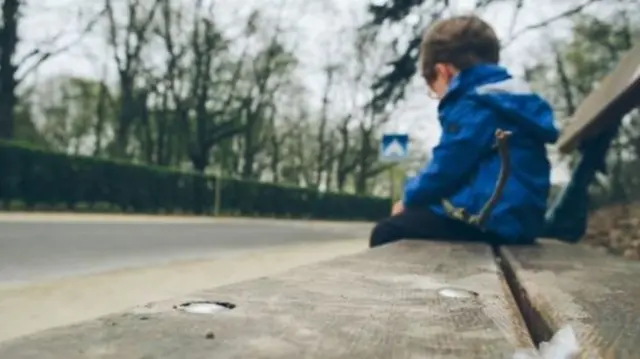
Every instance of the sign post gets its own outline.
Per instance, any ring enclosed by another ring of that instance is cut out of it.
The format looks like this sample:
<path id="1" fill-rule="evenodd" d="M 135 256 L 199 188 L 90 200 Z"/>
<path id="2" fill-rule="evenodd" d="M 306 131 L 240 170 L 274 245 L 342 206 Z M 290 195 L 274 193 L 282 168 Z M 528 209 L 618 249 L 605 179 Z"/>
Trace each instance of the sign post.
<path id="1" fill-rule="evenodd" d="M 408 134 L 400 134 L 394 133 L 392 134 L 383 134 L 381 141 L 379 158 L 383 162 L 395 164 L 406 160 L 409 153 L 408 148 L 409 142 L 409 138 Z M 393 205 L 395 196 L 394 173 L 394 166 L 389 167 L 389 177 L 390 199 Z"/>

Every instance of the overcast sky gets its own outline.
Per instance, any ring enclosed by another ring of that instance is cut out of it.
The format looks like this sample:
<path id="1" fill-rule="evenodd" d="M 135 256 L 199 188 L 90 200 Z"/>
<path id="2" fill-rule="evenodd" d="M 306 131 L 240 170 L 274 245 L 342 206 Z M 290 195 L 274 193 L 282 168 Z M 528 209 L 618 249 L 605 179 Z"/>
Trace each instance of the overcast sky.
<path id="1" fill-rule="evenodd" d="M 215 16 L 223 23 L 234 23 L 257 7 L 269 12 L 280 11 L 283 1 L 290 10 L 285 13 L 285 21 L 296 29 L 295 38 L 304 73 L 304 83 L 317 97 L 320 93 L 323 81 L 321 69 L 330 48 L 340 52 L 340 46 L 351 46 L 348 42 L 337 44 L 336 38 L 343 36 L 346 30 L 366 19 L 367 0 L 206 0 L 215 2 L 216 9 Z M 62 32 L 66 33 L 58 42 L 72 42 L 78 35 L 79 30 L 77 18 L 81 16 L 85 19 L 102 4 L 104 0 L 40 0 L 30 2 L 21 32 L 24 41 L 20 49 L 23 53 L 32 49 L 33 45 Z M 409 90 L 406 102 L 401 105 L 388 130 L 399 131 L 409 131 L 413 137 L 419 138 L 426 148 L 418 150 L 425 151 L 436 143 L 440 130 L 435 117 L 435 104 L 427 98 L 422 84 L 417 78 Z M 97 34 L 86 38 L 71 50 L 45 63 L 36 74 L 38 78 L 62 73 L 100 78 L 102 69 L 101 60 L 108 60 L 104 46 Z M 550 38 L 566 36 L 568 32 L 566 23 L 559 23 L 550 30 L 533 32 L 519 38 L 504 51 L 503 61 L 514 73 L 519 74 L 524 65 L 544 55 L 544 42 Z M 525 1 L 526 5 L 513 28 L 514 34 L 529 25 L 550 17 L 575 4 L 577 0 L 537 0 Z M 504 5 L 497 5 L 480 14 L 494 26 L 503 40 L 507 38 L 512 24 L 512 7 Z M 451 0 L 453 13 L 461 13 L 472 9 L 475 0 Z M 556 180 L 567 176 L 565 171 L 555 172 Z M 191 5 L 194 0 L 183 0 Z"/>

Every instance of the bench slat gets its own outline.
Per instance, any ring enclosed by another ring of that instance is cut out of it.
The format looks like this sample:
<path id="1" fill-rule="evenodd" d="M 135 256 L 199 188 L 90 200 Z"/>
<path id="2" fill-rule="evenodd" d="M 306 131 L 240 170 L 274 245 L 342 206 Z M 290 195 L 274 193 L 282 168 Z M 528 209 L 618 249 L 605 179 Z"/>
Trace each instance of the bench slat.
<path id="1" fill-rule="evenodd" d="M 606 128 L 611 126 L 625 114 L 638 105 L 638 95 L 640 91 L 640 46 L 635 46 L 624 55 L 613 71 L 602 80 L 599 86 L 594 89 L 580 104 L 556 143 L 557 148 L 563 153 L 568 153 L 573 150 L 585 139 L 596 135 Z"/>
<path id="2" fill-rule="evenodd" d="M 357 254 L 303 267 L 274 276 L 239 283 L 202 292 L 197 295 L 172 301 L 162 302 L 72 326 L 53 329 L 0 344 L 0 358 L 25 359 L 74 358 L 154 358 L 196 359 L 257 358 L 300 359 L 331 358 L 367 359 L 414 358 L 510 358 L 516 349 L 534 347 L 531 340 L 488 246 L 415 241 L 404 241 Z M 174 304 L 193 299 L 229 302 L 238 305 L 235 309 L 210 315 L 185 313 L 171 309 Z M 468 298 L 453 298 L 440 295 L 437 291 L 445 287 L 455 287 L 477 292 L 479 296 Z M 212 333 L 214 338 L 206 339 L 207 333 Z"/>
<path id="3" fill-rule="evenodd" d="M 640 350 L 640 279 L 640 263 L 624 260 L 584 246 L 561 243 L 553 241 L 542 241 L 540 245 L 529 247 L 510 247 L 501 249 L 504 261 L 507 265 L 504 271 L 508 277 L 512 275 L 520 287 L 517 291 L 525 301 L 523 313 L 529 323 L 534 323 L 534 340 L 548 340 L 551 334 L 566 324 L 570 324 L 575 332 L 587 358 L 638 358 Z"/>

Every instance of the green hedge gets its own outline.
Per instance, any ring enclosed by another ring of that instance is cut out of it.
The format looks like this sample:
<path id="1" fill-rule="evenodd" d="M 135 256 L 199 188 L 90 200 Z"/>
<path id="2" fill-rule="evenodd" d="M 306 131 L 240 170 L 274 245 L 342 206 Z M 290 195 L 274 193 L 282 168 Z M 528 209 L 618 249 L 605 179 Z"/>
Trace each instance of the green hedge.
<path id="1" fill-rule="evenodd" d="M 97 207 L 107 205 L 123 212 L 150 213 L 178 213 L 209 214 L 213 213 L 216 177 L 158 167 L 132 164 L 81 156 L 74 156 L 33 148 L 27 145 L 0 141 L 0 200 L 5 206 L 16 201 L 22 202 L 28 208 L 43 206 L 55 207 L 62 205 L 71 211 L 81 206 Z M 223 178 L 221 182 L 220 212 L 241 215 L 328 219 L 351 219 L 376 220 L 388 214 L 389 199 L 322 192 L 301 188 Z"/>

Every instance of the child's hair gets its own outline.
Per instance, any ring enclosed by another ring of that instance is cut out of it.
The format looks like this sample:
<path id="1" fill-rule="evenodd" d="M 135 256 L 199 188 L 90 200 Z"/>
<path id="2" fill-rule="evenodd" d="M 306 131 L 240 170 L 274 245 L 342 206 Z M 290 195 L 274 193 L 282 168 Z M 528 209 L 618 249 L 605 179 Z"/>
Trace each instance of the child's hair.
<path id="1" fill-rule="evenodd" d="M 428 81 L 434 80 L 435 75 L 435 64 L 440 63 L 446 63 L 452 65 L 459 70 L 464 70 L 477 64 L 484 63 L 498 64 L 500 60 L 500 44 L 494 29 L 487 23 L 476 16 L 469 15 L 465 16 L 458 16 L 438 21 L 425 32 L 421 42 L 419 66 L 423 77 Z"/>

